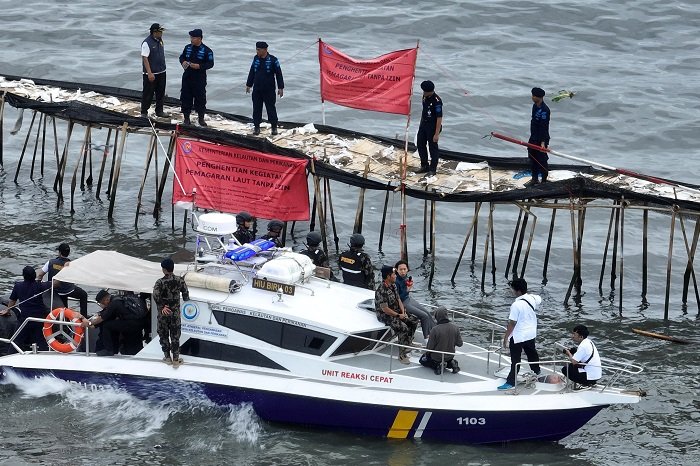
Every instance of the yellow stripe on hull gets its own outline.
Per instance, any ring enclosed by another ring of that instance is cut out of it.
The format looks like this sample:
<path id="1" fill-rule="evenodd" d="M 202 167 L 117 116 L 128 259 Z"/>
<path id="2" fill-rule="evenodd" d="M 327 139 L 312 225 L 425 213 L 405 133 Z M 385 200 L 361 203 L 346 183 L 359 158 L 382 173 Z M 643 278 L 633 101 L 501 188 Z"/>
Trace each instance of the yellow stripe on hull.
<path id="1" fill-rule="evenodd" d="M 388 438 L 402 439 L 406 439 L 416 419 L 419 411 L 399 410 L 393 423 L 387 435 Z"/>

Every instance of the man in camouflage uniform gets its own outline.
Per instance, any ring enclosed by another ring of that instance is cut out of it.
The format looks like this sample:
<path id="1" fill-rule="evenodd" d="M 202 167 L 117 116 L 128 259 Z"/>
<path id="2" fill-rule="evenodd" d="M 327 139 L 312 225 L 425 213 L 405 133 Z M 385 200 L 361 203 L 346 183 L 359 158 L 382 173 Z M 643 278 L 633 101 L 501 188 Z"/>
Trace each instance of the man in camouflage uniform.
<path id="1" fill-rule="evenodd" d="M 375 285 L 374 272 L 370 257 L 362 251 L 365 241 L 364 237 L 360 233 L 355 233 L 350 238 L 349 250 L 342 253 L 337 261 L 343 277 L 343 283 L 363 288 L 374 289 Z"/>
<path id="2" fill-rule="evenodd" d="M 173 275 L 174 263 L 172 259 L 167 258 L 160 262 L 164 276 L 156 281 L 153 291 L 153 298 L 157 307 L 157 330 L 164 355 L 163 361 L 176 367 L 183 362 L 179 355 L 179 341 L 181 332 L 180 293 L 184 300 L 189 300 L 189 291 L 183 278 Z"/>
<path id="3" fill-rule="evenodd" d="M 418 326 L 419 322 L 416 317 L 407 313 L 404 308 L 395 285 L 396 277 L 396 272 L 394 268 L 390 266 L 383 266 L 381 270 L 383 281 L 375 291 L 375 312 L 379 321 L 389 326 L 396 333 L 399 344 L 406 346 L 412 346 L 413 336 Z M 401 347 L 399 353 L 399 361 L 403 364 L 410 364 L 409 353 L 411 349 Z"/>

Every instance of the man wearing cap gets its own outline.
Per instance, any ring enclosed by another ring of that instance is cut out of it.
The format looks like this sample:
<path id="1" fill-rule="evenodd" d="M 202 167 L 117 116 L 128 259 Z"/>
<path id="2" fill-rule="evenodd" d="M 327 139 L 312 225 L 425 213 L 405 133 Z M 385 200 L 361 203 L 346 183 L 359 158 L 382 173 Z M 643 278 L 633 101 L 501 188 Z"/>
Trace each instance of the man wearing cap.
<path id="1" fill-rule="evenodd" d="M 180 293 L 185 301 L 189 300 L 189 291 L 184 279 L 173 274 L 174 268 L 173 259 L 167 258 L 160 263 L 164 276 L 156 281 L 153 291 L 153 298 L 157 308 L 157 330 L 164 355 L 163 362 L 177 367 L 183 362 L 179 355 L 179 342 L 181 331 L 180 302 Z"/>
<path id="2" fill-rule="evenodd" d="M 142 342 L 143 320 L 133 315 L 126 306 L 123 297 L 112 296 L 107 290 L 102 289 L 96 295 L 95 299 L 102 310 L 83 323 L 84 327 L 91 327 L 100 325 L 100 334 L 96 344 L 96 356 L 112 356 L 119 351 L 120 336 L 123 342 L 121 353 L 125 355 L 136 355 L 143 347 Z"/>
<path id="3" fill-rule="evenodd" d="M 545 91 L 538 87 L 534 87 L 531 91 L 533 104 L 532 110 L 530 130 L 531 134 L 528 143 L 539 146 L 547 148 L 550 140 L 549 131 L 549 124 L 551 116 L 550 109 L 544 101 Z M 536 150 L 532 148 L 528 147 L 528 154 L 531 164 L 532 179 L 524 185 L 531 186 L 539 183 L 539 175 L 542 174 L 542 183 L 546 182 L 548 174 L 548 156 L 546 152 Z"/>
<path id="4" fill-rule="evenodd" d="M 413 337 L 418 325 L 418 318 L 407 313 L 399 297 L 397 289 L 395 285 L 396 275 L 395 269 L 391 266 L 386 265 L 381 268 L 382 282 L 375 291 L 375 311 L 378 320 L 386 325 L 390 326 L 395 333 L 399 344 L 403 346 L 399 348 L 399 361 L 403 364 L 410 364 L 409 354 L 411 350 L 408 347 L 412 346 Z"/>
<path id="5" fill-rule="evenodd" d="M 143 71 L 143 88 L 141 108 L 141 117 L 147 117 L 148 111 L 150 107 L 155 93 L 156 105 L 155 112 L 157 117 L 165 118 L 170 117 L 163 110 L 166 85 L 166 66 L 163 41 L 162 36 L 164 29 L 159 23 L 153 23 L 150 28 L 150 34 L 142 41 L 141 52 Z"/>
<path id="6" fill-rule="evenodd" d="M 262 107 L 264 102 L 267 113 L 268 120 L 271 125 L 271 134 L 276 136 L 278 119 L 276 110 L 275 79 L 277 83 L 277 94 L 281 98 L 284 92 L 284 82 L 280 64 L 278 59 L 274 56 L 268 53 L 268 43 L 260 41 L 256 43 L 256 54 L 253 59 L 246 83 L 246 93 L 250 93 L 252 87 L 254 135 L 260 134 L 260 124 L 262 120 Z"/>
<path id="7" fill-rule="evenodd" d="M 184 119 L 184 124 L 191 124 L 190 116 L 193 106 L 198 115 L 198 121 L 200 126 L 207 126 L 204 119 L 206 108 L 206 88 L 207 80 L 206 71 L 214 66 L 214 58 L 213 51 L 202 42 L 203 34 L 201 29 L 195 29 L 189 32 L 191 43 L 186 46 L 179 58 L 179 61 L 184 70 L 182 79 L 181 96 L 182 111 Z"/>
<path id="8" fill-rule="evenodd" d="M 423 90 L 421 119 L 417 135 L 417 147 L 421 162 L 421 168 L 415 173 L 427 173 L 432 176 L 436 173 L 439 157 L 439 151 L 438 142 L 442 128 L 443 111 L 442 102 L 439 96 L 434 92 L 435 86 L 432 81 L 427 80 L 421 83 L 421 89 Z M 428 149 L 430 153 L 430 164 L 428 161 Z"/>
<path id="9" fill-rule="evenodd" d="M 84 289 L 72 283 L 67 282 L 63 282 L 56 280 L 54 284 L 54 290 L 58 295 L 62 302 L 64 307 L 68 307 L 68 297 L 78 299 L 80 304 L 80 313 L 87 318 L 87 294 Z M 70 264 L 69 254 L 70 256 L 70 246 L 66 243 L 61 243 L 57 248 L 59 256 L 46 262 L 37 275 L 37 280 L 41 282 L 44 276 L 48 273 L 47 281 L 51 283 L 55 275 L 66 266 Z"/>

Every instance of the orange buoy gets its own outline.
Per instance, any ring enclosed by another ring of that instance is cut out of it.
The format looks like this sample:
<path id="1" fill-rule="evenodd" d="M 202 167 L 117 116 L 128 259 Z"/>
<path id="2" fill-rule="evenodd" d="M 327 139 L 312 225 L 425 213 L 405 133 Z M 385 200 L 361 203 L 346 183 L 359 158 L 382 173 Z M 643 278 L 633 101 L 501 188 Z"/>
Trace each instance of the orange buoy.
<path id="1" fill-rule="evenodd" d="M 47 315 L 46 319 L 56 321 L 56 324 L 49 322 L 45 322 L 43 326 L 43 334 L 48 344 L 53 350 L 64 353 L 68 353 L 76 350 L 82 341 L 85 329 L 79 326 L 72 326 L 69 332 L 64 331 L 62 328 L 55 332 L 53 330 L 54 325 L 59 324 L 64 321 L 79 323 L 83 320 L 81 314 L 69 308 L 55 308 Z M 61 340 L 57 339 L 60 335 Z"/>

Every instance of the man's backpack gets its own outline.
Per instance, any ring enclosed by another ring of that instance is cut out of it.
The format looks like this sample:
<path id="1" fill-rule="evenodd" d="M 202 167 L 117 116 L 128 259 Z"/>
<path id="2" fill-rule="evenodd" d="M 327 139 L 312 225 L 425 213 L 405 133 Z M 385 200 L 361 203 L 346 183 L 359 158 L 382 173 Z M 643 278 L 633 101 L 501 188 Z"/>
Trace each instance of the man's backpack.
<path id="1" fill-rule="evenodd" d="M 138 296 L 134 295 L 125 295 L 115 299 L 121 299 L 124 305 L 124 315 L 121 317 L 125 320 L 137 320 L 145 318 L 147 315 L 147 311 L 142 301 Z"/>

